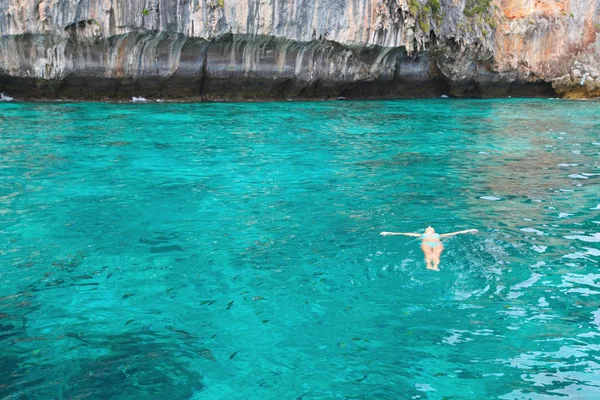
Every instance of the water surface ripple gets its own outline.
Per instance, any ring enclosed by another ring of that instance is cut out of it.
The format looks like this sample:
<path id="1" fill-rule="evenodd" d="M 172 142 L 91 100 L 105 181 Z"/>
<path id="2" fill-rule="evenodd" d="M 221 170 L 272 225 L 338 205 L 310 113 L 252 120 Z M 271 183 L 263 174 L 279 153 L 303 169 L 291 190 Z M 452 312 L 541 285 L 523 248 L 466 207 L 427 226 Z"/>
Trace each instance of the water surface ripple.
<path id="1" fill-rule="evenodd" d="M 600 226 L 600 103 L 544 100 L 446 100 L 230 104 L 136 104 L 0 103 L 0 397 L 10 399 L 327 399 L 546 399 L 551 398 L 598 399 L 600 391 Z M 478 227 L 481 233 L 447 239 L 440 272 L 426 271 L 417 240 L 377 235 L 381 230 L 418 231 L 430 224 L 442 232 Z"/>

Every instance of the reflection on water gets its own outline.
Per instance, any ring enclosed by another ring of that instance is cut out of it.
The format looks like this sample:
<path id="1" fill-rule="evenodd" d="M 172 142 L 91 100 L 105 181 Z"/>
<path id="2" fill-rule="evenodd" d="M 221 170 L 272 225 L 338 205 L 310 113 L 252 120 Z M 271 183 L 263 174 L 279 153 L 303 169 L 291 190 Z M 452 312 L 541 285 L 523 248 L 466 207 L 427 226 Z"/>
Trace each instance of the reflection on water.
<path id="1" fill-rule="evenodd" d="M 600 348 L 599 273 L 600 180 L 597 104 L 538 100 L 428 100 L 424 101 L 231 104 L 44 104 L 8 103 L 0 105 L 0 266 L 0 397 L 15 398 L 462 398 L 596 398 L 600 388 L 598 358 Z M 380 230 L 420 231 L 429 224 L 441 232 L 477 227 L 482 233 L 448 239 L 439 274 L 426 270 L 418 240 L 379 237 Z"/>

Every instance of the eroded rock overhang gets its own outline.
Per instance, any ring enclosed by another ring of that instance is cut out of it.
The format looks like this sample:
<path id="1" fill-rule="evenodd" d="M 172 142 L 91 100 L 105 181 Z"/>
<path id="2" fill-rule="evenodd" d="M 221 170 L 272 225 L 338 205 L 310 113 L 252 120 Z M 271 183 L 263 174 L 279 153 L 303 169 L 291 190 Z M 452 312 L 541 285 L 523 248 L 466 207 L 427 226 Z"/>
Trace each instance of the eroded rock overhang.
<path id="1" fill-rule="evenodd" d="M 549 83 L 519 82 L 515 74 L 500 75 L 475 64 L 465 66 L 465 79 L 448 77 L 439 65 L 448 66 L 447 54 L 439 50 L 413 52 L 410 56 L 405 47 L 349 46 L 326 40 L 303 42 L 269 36 L 227 34 L 211 40 L 191 38 L 179 33 L 138 31 L 106 38 L 81 35 L 71 27 L 74 32 L 68 37 L 44 34 L 27 34 L 0 37 L 0 91 L 25 99 L 126 100 L 136 96 L 150 99 L 203 100 L 231 99 L 236 100 L 350 98 L 405 98 L 450 95 L 461 97 L 549 96 L 554 93 Z M 93 33 L 94 23 L 83 22 L 80 27 Z"/>

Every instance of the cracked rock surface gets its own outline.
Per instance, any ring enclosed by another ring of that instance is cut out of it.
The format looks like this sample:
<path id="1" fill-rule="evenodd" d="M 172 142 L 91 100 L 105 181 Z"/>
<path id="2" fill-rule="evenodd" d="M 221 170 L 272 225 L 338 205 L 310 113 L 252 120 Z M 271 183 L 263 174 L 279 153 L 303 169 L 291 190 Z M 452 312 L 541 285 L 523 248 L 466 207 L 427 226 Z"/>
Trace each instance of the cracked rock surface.
<path id="1" fill-rule="evenodd" d="M 149 98 L 204 99 L 363 98 L 426 97 L 448 94 L 459 97 L 558 96 L 572 98 L 590 98 L 600 96 L 600 41 L 597 37 L 600 27 L 599 0 L 302 0 L 0 0 L 0 91 L 19 98 L 124 99 L 137 95 Z"/>

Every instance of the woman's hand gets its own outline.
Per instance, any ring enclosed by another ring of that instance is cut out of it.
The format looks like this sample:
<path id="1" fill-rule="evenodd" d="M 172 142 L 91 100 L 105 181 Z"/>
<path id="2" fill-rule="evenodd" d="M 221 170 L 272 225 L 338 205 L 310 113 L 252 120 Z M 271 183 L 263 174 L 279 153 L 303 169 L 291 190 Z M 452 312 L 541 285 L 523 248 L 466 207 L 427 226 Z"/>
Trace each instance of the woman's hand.
<path id="1" fill-rule="evenodd" d="M 471 233 L 475 233 L 480 232 L 476 229 L 470 229 L 469 232 Z"/>
<path id="2" fill-rule="evenodd" d="M 392 235 L 392 232 L 384 232 L 386 231 L 382 232 L 379 234 L 382 236 L 388 236 Z"/>

